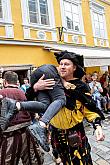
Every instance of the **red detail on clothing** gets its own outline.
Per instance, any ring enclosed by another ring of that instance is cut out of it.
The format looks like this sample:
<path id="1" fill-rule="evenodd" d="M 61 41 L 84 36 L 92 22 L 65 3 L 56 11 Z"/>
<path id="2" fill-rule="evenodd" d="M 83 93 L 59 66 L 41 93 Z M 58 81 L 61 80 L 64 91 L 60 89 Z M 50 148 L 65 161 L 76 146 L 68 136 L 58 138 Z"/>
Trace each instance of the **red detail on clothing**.
<path id="1" fill-rule="evenodd" d="M 24 92 L 17 88 L 13 88 L 9 87 L 11 88 L 5 88 L 0 90 L 0 95 L 4 96 L 2 97 L 6 97 L 19 101 L 26 101 L 26 97 Z M 10 122 L 10 125 L 8 126 L 12 126 L 17 124 L 21 124 L 22 123 L 31 121 L 31 118 L 29 113 L 25 111 L 20 111 L 19 113 L 15 114 L 13 118 Z"/>

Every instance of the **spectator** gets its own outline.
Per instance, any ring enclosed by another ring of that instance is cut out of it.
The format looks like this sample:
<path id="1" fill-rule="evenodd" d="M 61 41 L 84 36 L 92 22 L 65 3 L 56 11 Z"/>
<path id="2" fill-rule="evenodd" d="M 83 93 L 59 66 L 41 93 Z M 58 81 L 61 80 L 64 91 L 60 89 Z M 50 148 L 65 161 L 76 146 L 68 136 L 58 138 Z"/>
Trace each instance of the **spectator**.
<path id="1" fill-rule="evenodd" d="M 97 107 L 101 110 L 102 109 L 101 106 L 101 101 L 102 97 L 101 93 L 103 92 L 103 89 L 100 82 L 97 81 L 97 77 L 98 78 L 96 74 L 93 73 L 92 77 L 92 81 L 93 82 L 89 83 L 90 90 L 91 88 L 91 93 L 92 97 L 96 102 Z"/>
<path id="2" fill-rule="evenodd" d="M 29 78 L 28 77 L 24 78 L 23 82 L 24 80 L 24 84 L 22 85 L 21 86 L 21 90 L 23 90 L 26 94 L 26 90 L 30 87 L 29 81 Z"/>
<path id="3" fill-rule="evenodd" d="M 38 146 L 38 145 L 30 134 L 27 128 L 30 124 L 31 120 L 30 114 L 28 112 L 20 111 L 19 113 L 15 114 L 12 120 L 10 121 L 8 129 L 7 129 L 1 134 L 0 135 L 0 165 L 18 165 L 19 163 L 20 157 L 23 165 L 42 165 L 43 163 L 43 156 Z M 24 92 L 19 89 L 18 88 L 17 82 L 18 80 L 18 76 L 15 72 L 11 71 L 7 71 L 4 75 L 4 83 L 3 81 L 4 87 L 5 88 L 0 90 L 0 95 L 2 95 L 4 97 L 8 97 L 14 99 L 18 101 L 26 101 L 26 98 Z M 7 111 L 7 109 L 3 109 L 6 111 Z M 0 119 L 1 121 L 1 117 Z"/>

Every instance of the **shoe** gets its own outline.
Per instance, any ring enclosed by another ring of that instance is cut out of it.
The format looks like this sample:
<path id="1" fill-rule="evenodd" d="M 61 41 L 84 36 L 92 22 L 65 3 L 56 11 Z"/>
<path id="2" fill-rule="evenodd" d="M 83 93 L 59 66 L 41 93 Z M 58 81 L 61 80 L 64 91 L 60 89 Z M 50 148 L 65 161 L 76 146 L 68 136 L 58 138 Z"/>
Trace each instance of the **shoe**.
<path id="1" fill-rule="evenodd" d="M 50 150 L 50 149 L 47 139 L 47 132 L 46 134 L 47 130 L 47 129 L 41 126 L 39 122 L 37 120 L 35 123 L 30 125 L 29 127 L 28 125 L 28 128 L 31 134 L 34 138 L 36 141 L 36 138 L 38 142 L 43 149 L 44 151 L 49 152 Z"/>
<path id="2" fill-rule="evenodd" d="M 12 99 L 8 98 L 4 98 L 1 102 L 1 106 L 0 104 L 1 108 L 0 106 L 1 111 L 0 122 L 0 126 L 2 131 L 6 130 L 8 126 L 11 119 L 13 118 L 14 114 L 18 112 L 18 111 L 16 107 L 16 101 Z"/>

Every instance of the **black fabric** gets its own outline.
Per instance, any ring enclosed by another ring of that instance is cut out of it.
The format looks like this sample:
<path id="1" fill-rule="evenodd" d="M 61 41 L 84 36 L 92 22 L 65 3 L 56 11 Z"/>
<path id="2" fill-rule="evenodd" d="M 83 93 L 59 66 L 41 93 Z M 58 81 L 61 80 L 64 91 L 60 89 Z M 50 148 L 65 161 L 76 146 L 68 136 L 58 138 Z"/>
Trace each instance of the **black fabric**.
<path id="1" fill-rule="evenodd" d="M 43 73 L 45 75 L 44 79 L 48 79 L 53 78 L 56 82 L 61 80 L 61 79 L 55 66 L 50 64 L 46 64 L 42 65 L 35 70 L 31 75 L 30 82 L 32 87 L 41 77 L 42 75 L 43 77 Z"/>
<path id="2" fill-rule="evenodd" d="M 67 165 L 67 163 L 70 165 L 72 162 L 75 165 L 80 165 L 80 159 L 76 156 L 74 154 L 75 151 L 77 150 L 79 153 L 81 157 L 81 161 L 82 161 L 84 165 L 86 164 L 89 165 L 87 164 L 93 165 L 90 153 L 91 152 L 91 148 L 88 142 L 88 138 L 85 135 L 85 133 L 83 123 L 80 123 L 75 126 L 75 127 L 65 130 L 58 129 L 52 126 L 51 141 L 52 146 L 53 150 L 53 154 L 57 160 L 58 157 L 60 157 L 64 165 Z M 80 147 L 72 147 L 69 145 L 68 144 L 68 135 L 69 135 L 74 132 L 75 131 L 80 135 L 82 143 L 81 143 Z"/>
<path id="3" fill-rule="evenodd" d="M 67 94 L 70 101 L 72 99 L 73 101 L 73 108 L 75 107 L 74 102 L 75 104 L 76 100 L 80 101 L 86 108 L 93 112 L 95 112 L 99 114 L 102 120 L 106 119 L 105 118 L 103 114 L 100 110 L 100 109 L 96 107 L 96 103 L 95 102 L 92 98 L 91 95 L 86 94 L 89 93 L 90 93 L 88 86 L 83 82 L 80 80 L 78 79 L 69 81 L 71 83 L 77 86 L 76 87 L 74 90 L 66 90 L 65 92 L 67 97 Z M 72 102 L 71 104 L 69 104 L 67 108 L 69 108 L 70 110 L 72 109 L 71 106 Z M 67 100 L 68 102 L 68 99 Z M 69 107 L 70 105 L 70 108 Z"/>

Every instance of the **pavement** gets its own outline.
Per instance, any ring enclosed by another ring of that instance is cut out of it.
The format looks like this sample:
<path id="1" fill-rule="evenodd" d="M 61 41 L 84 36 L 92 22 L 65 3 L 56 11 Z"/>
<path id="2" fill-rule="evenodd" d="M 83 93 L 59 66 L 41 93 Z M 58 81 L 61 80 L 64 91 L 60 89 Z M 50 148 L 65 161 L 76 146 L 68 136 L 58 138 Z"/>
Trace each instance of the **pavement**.
<path id="1" fill-rule="evenodd" d="M 105 113 L 105 118 L 107 118 L 103 121 L 102 125 L 103 131 L 105 135 L 105 140 L 100 142 L 97 142 L 96 140 L 95 133 L 93 136 L 93 128 L 90 126 L 86 125 L 85 127 L 86 133 L 90 143 L 92 152 L 91 153 L 93 161 L 93 165 L 110 165 L 110 114 L 106 115 Z M 44 165 L 55 165 L 55 163 L 53 159 L 51 151 L 49 153 L 45 153 L 44 158 Z"/>
<path id="2" fill-rule="evenodd" d="M 102 124 L 103 131 L 105 135 L 105 140 L 100 142 L 97 142 L 96 140 L 95 133 L 93 136 L 93 128 L 89 125 L 88 124 L 86 125 L 85 126 L 86 133 L 90 143 L 92 152 L 91 151 L 91 155 L 93 160 L 93 165 L 110 165 L 110 114 L 106 115 L 105 113 L 105 119 Z M 42 165 L 55 165 L 55 163 L 52 155 L 52 151 L 50 149 L 50 152 L 46 153 L 45 151 L 44 156 L 44 164 Z M 22 163 L 19 164 L 22 165 Z"/>

